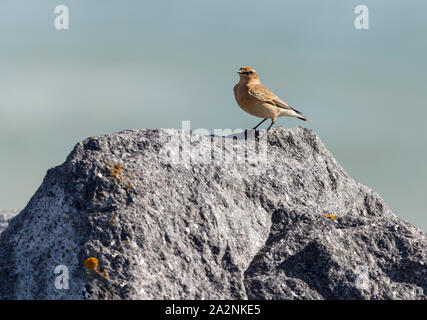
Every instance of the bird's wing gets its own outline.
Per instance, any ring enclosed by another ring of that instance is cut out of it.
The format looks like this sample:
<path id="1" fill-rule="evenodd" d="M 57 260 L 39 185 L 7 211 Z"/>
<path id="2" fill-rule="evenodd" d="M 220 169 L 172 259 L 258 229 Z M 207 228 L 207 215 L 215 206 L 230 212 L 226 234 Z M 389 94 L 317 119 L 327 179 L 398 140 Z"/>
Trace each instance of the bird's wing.
<path id="1" fill-rule="evenodd" d="M 303 114 L 302 113 L 289 106 L 288 104 L 279 98 L 272 92 L 260 84 L 259 84 L 252 86 L 249 90 L 249 94 L 254 97 L 263 102 L 271 104 L 283 109 L 290 110 L 292 110 L 299 114 Z"/>

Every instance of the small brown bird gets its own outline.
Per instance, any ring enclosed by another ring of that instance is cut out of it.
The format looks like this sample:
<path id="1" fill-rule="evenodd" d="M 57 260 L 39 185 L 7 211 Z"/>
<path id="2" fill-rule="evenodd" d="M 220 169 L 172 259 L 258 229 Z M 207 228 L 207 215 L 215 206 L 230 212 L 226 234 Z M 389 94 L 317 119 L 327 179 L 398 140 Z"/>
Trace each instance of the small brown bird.
<path id="1" fill-rule="evenodd" d="M 240 81 L 234 88 L 235 99 L 240 107 L 245 111 L 254 116 L 264 118 L 254 129 L 261 125 L 266 119 L 271 119 L 271 123 L 267 130 L 268 131 L 276 121 L 277 118 L 283 116 L 294 117 L 306 121 L 310 121 L 303 116 L 301 112 L 294 109 L 261 84 L 256 70 L 250 67 L 242 67 L 237 71 L 240 76 Z"/>

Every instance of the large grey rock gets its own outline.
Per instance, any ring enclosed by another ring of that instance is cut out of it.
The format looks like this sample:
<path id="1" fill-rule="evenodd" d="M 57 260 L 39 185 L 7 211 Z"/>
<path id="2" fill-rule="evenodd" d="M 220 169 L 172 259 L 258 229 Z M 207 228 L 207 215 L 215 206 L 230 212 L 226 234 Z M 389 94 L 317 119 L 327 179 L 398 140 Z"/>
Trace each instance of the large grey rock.
<path id="1" fill-rule="evenodd" d="M 0 234 L 5 230 L 9 223 L 10 219 L 18 213 L 18 211 L 4 210 L 0 209 Z"/>
<path id="2" fill-rule="evenodd" d="M 256 140 L 249 136 L 248 140 L 201 136 L 194 133 L 191 144 L 182 135 L 181 150 L 179 144 L 182 131 L 173 129 L 127 131 L 88 139 L 78 144 L 62 165 L 49 170 L 41 186 L 22 212 L 11 220 L 9 227 L 0 236 L 0 298 L 13 299 L 318 299 L 426 299 L 427 280 L 426 265 L 426 236 L 420 229 L 397 218 L 375 192 L 351 179 L 334 159 L 313 131 L 297 127 L 293 129 L 274 128 L 268 135 L 264 133 Z M 69 289 L 56 289 L 54 279 L 65 274 L 62 269 L 55 273 L 58 264 L 67 267 L 69 274 Z M 90 257 L 96 257 L 100 262 L 96 271 L 85 268 L 83 262 Z M 238 153 L 232 162 L 227 156 L 234 152 Z"/>

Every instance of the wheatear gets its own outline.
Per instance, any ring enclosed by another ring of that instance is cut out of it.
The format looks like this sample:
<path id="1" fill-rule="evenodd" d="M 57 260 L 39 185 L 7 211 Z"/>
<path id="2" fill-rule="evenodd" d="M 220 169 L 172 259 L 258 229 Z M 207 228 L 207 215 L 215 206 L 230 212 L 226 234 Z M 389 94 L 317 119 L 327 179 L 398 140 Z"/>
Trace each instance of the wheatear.
<path id="1" fill-rule="evenodd" d="M 268 131 L 276 121 L 277 117 L 285 116 L 298 118 L 305 121 L 309 121 L 301 113 L 290 106 L 261 84 L 258 77 L 256 70 L 250 67 L 242 67 L 237 71 L 240 76 L 240 81 L 234 88 L 234 92 L 237 103 L 243 110 L 254 116 L 264 118 L 258 125 L 253 128 L 254 130 L 267 119 L 271 119 L 271 123 L 267 130 Z"/>

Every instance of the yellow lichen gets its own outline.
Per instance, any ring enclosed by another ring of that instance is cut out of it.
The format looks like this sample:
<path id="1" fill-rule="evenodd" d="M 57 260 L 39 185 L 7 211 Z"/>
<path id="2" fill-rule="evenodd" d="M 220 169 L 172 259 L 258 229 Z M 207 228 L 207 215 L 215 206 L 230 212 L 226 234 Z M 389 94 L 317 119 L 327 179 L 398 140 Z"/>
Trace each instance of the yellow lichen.
<path id="1" fill-rule="evenodd" d="M 92 270 L 96 270 L 99 262 L 98 263 L 98 259 L 94 257 L 89 257 L 91 258 L 87 258 L 84 262 L 85 267 L 88 269 Z"/>
<path id="2" fill-rule="evenodd" d="M 337 216 L 336 215 L 328 214 L 324 214 L 323 216 L 331 219 L 332 220 L 336 220 L 337 218 Z"/>

